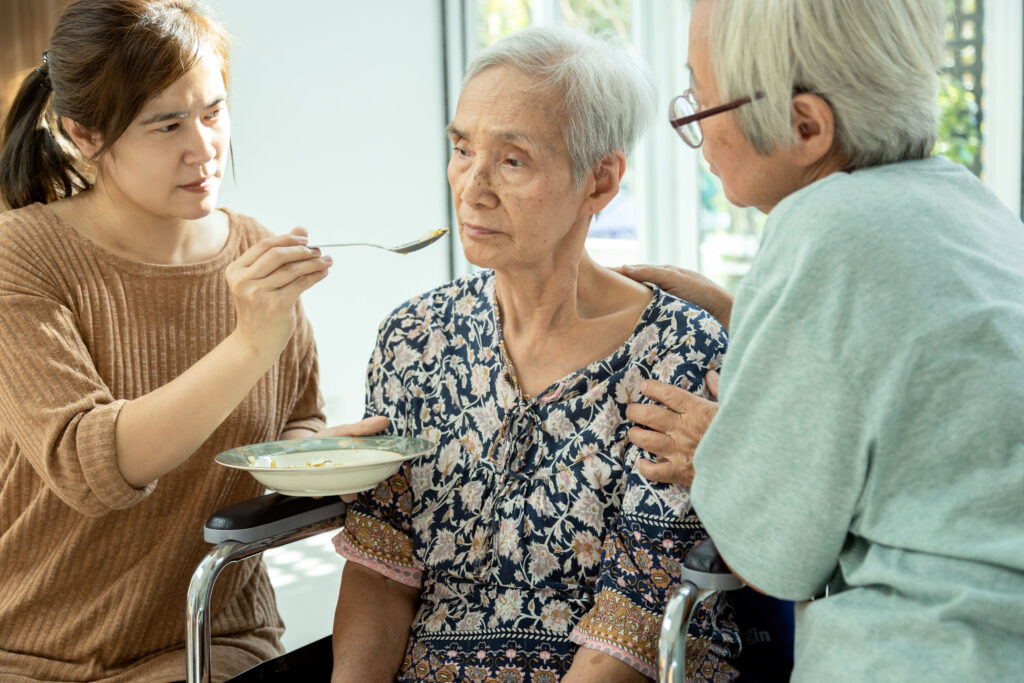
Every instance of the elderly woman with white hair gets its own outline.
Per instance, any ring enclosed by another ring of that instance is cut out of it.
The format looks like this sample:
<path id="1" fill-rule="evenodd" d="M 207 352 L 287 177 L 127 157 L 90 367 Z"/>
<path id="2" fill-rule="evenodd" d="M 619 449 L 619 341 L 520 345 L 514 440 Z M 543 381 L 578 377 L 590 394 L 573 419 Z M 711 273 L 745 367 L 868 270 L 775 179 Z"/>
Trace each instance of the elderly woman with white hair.
<path id="1" fill-rule="evenodd" d="M 722 369 L 719 405 L 653 381 L 641 390 L 662 405 L 632 405 L 626 415 L 648 428 L 635 427 L 630 438 L 664 460 L 640 466 L 653 480 L 690 483 L 693 504 L 727 564 L 749 584 L 777 597 L 806 602 L 797 606 L 794 680 L 1020 680 L 1024 660 L 1024 225 L 964 168 L 934 156 L 937 73 L 943 54 L 944 3 L 940 0 L 775 0 L 697 0 L 690 23 L 689 57 L 694 87 L 674 101 L 669 118 L 687 145 L 700 148 L 733 203 L 769 212 L 763 244 L 733 301 L 694 274 L 665 268 L 625 268 L 622 272 L 701 299 L 731 330 L 731 346 Z"/>
<path id="2" fill-rule="evenodd" d="M 648 70 L 627 51 L 601 40 L 547 27 L 515 33 L 480 53 L 470 65 L 449 130 L 453 150 L 448 169 L 465 257 L 484 270 L 413 298 L 383 321 L 368 373 L 367 414 L 390 417 L 392 433 L 422 436 L 439 444 L 433 455 L 406 464 L 398 474 L 354 501 L 334 545 L 347 558 L 334 622 L 335 681 L 391 680 L 630 681 L 654 677 L 659 620 L 685 551 L 706 536 L 681 486 L 647 482 L 634 468 L 643 451 L 628 443 L 625 410 L 646 377 L 701 391 L 705 372 L 718 367 L 726 341 L 720 324 L 701 309 L 597 265 L 583 249 L 589 223 L 618 192 L 627 156 L 654 108 Z M 696 680 L 730 680 L 740 645 L 731 607 L 720 593 L 703 605 L 690 632 L 695 644 L 690 671 Z"/>

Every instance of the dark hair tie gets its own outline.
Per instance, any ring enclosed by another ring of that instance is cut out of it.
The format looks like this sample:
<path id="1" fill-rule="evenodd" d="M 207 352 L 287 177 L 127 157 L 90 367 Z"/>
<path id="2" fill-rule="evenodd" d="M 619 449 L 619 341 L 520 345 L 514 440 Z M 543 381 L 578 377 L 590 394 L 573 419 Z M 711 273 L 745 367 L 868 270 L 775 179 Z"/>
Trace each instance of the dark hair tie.
<path id="1" fill-rule="evenodd" d="M 42 54 L 42 64 L 36 68 L 36 71 L 42 75 L 43 77 L 40 83 L 41 87 L 48 89 L 52 89 L 52 84 L 49 75 L 48 54 L 48 50 L 44 50 Z"/>

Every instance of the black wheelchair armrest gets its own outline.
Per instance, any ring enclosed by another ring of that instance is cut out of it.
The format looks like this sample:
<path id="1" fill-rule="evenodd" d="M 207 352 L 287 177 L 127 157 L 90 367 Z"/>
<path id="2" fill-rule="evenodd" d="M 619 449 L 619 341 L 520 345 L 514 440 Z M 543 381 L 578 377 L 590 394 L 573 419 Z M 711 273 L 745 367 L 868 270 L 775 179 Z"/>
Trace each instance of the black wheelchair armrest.
<path id="1" fill-rule="evenodd" d="M 345 515 L 346 507 L 345 502 L 335 496 L 319 498 L 293 496 L 271 493 L 223 508 L 210 517 L 204 528 L 204 540 L 215 545 L 229 540 L 249 544 Z"/>
<path id="2" fill-rule="evenodd" d="M 698 543 L 686 553 L 683 562 L 685 568 L 695 571 L 716 574 L 724 574 L 731 573 L 717 549 L 712 539 L 708 537 Z"/>
<path id="3" fill-rule="evenodd" d="M 208 683 L 211 679 L 211 626 L 210 609 L 214 584 L 222 569 L 229 564 L 261 553 L 268 549 L 338 528 L 343 524 L 346 505 L 340 498 L 333 496 L 322 498 L 299 497 L 271 493 L 224 508 L 210 517 L 204 528 L 204 539 L 214 545 L 197 567 L 190 582 L 187 595 L 186 676 L 187 683 Z"/>

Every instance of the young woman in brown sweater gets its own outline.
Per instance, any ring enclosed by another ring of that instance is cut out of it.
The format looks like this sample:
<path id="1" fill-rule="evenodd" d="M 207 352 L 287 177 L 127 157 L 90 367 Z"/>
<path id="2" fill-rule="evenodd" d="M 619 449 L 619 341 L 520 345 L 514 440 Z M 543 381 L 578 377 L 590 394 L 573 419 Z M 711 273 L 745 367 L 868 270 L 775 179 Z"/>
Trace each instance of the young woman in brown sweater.
<path id="1" fill-rule="evenodd" d="M 214 207 L 230 148 L 227 103 L 228 37 L 193 0 L 77 0 L 63 12 L 39 67 L 25 79 L 4 125 L 0 193 L 11 210 L 0 215 L 0 679 L 7 681 L 166 681 L 184 678 L 185 595 L 190 574 L 207 549 L 200 534 L 204 520 L 217 508 L 262 493 L 250 476 L 214 465 L 213 454 L 242 444 L 312 435 L 323 428 L 313 336 L 299 305 L 299 295 L 326 276 L 331 260 L 306 246 L 305 230 L 274 237 L 252 219 Z M 237 565 L 218 582 L 213 621 L 215 678 L 220 680 L 280 652 L 281 623 L 264 567 L 258 559 Z M 329 433 L 368 433 L 379 426 L 372 422 Z"/>

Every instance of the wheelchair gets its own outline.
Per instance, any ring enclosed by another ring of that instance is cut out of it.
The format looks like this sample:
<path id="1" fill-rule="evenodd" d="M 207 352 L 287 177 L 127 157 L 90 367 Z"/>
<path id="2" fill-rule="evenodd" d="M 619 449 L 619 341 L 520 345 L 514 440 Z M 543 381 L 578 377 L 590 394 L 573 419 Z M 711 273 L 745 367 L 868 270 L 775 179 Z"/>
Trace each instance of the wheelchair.
<path id="1" fill-rule="evenodd" d="M 741 654 L 734 663 L 740 674 L 738 680 L 750 683 L 772 683 L 788 680 L 793 664 L 793 603 L 761 594 L 746 586 L 727 568 L 712 539 L 708 538 L 694 547 L 685 555 L 681 572 L 681 582 L 668 601 L 663 615 L 658 648 L 658 683 L 681 683 L 685 682 L 686 654 L 686 635 L 690 620 L 699 603 L 719 590 L 731 592 L 743 645 Z"/>
<path id="2" fill-rule="evenodd" d="M 187 599 L 186 683 L 211 683 L 211 620 L 209 612 L 214 585 L 221 571 L 231 563 L 259 554 L 266 550 L 342 527 L 347 506 L 338 498 L 310 498 L 271 493 L 221 509 L 206 522 L 203 538 L 214 546 L 197 567 L 190 582 Z M 660 683 L 684 683 L 685 675 L 687 625 L 698 603 L 716 591 L 732 591 L 738 615 L 756 615 L 755 619 L 740 619 L 739 628 L 744 641 L 743 652 L 737 662 L 742 682 L 769 683 L 788 680 L 792 665 L 793 603 L 755 593 L 729 571 L 710 538 L 687 553 L 682 567 L 682 582 L 668 602 L 663 616 L 659 645 L 658 675 Z M 329 681 L 333 662 L 330 635 L 278 658 L 264 662 L 232 678 L 231 683 L 260 683 L 272 681 Z"/>
<path id="3" fill-rule="evenodd" d="M 230 564 L 259 554 L 267 550 L 322 533 L 340 528 L 344 522 L 346 504 L 338 497 L 317 498 L 299 497 L 271 493 L 218 510 L 204 526 L 204 540 L 215 545 L 195 569 L 188 588 L 186 633 L 187 683 L 208 683 L 212 682 L 211 665 L 211 620 L 210 609 L 215 582 L 224 568 Z M 331 639 L 329 635 L 294 651 L 260 664 L 230 679 L 232 683 L 259 683 L 265 681 L 330 681 L 332 665 Z"/>

